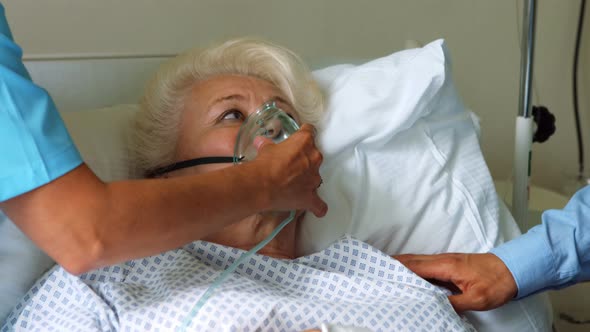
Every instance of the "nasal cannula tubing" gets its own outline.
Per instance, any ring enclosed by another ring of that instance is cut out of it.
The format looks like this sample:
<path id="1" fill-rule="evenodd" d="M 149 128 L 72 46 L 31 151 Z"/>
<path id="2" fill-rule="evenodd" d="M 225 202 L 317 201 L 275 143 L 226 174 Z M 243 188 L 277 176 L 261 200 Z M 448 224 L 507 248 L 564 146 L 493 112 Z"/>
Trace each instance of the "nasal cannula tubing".
<path id="1" fill-rule="evenodd" d="M 189 314 L 187 315 L 182 324 L 176 331 L 185 332 L 190 325 L 193 319 L 211 296 L 216 288 L 223 283 L 228 276 L 245 260 L 256 253 L 265 246 L 288 224 L 294 219 L 296 211 L 292 210 L 287 218 L 281 222 L 281 224 L 274 229 L 272 233 L 263 240 L 257 245 L 249 251 L 243 254 L 231 265 L 217 277 L 213 283 L 199 299 Z"/>

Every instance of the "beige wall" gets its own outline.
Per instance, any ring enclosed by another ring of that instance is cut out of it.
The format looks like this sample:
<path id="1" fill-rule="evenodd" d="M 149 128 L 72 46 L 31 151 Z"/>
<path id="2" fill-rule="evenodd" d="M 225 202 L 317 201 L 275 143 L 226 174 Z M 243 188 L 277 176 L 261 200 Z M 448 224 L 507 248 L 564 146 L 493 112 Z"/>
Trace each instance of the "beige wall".
<path id="1" fill-rule="evenodd" d="M 580 67 L 579 78 L 579 87 L 578 89 L 580 97 L 580 111 L 584 121 L 583 134 L 585 139 L 586 167 L 585 174 L 590 174 L 590 93 L 590 9 L 588 5 L 586 5 L 584 27 L 582 43 L 582 47 L 580 53 L 580 58 L 579 62 Z"/>
<path id="2" fill-rule="evenodd" d="M 511 171 L 514 120 L 517 110 L 519 82 L 519 46 L 517 28 L 517 2 L 513 0 L 447 0 L 443 1 L 391 0 L 368 1 L 352 0 L 299 1 L 285 0 L 213 0 L 204 1 L 110 0 L 5 0 L 4 4 L 15 36 L 23 47 L 27 56 L 37 56 L 70 53 L 93 54 L 124 53 L 173 53 L 192 46 L 204 45 L 218 39 L 247 34 L 267 37 L 290 47 L 317 65 L 319 59 L 372 58 L 403 48 L 407 39 L 425 43 L 441 37 L 446 38 L 453 58 L 455 79 L 466 104 L 480 116 L 482 121 L 482 148 L 495 178 L 509 178 Z M 575 26 L 578 15 L 578 1 L 541 0 L 539 5 L 535 70 L 536 95 L 533 102 L 548 106 L 558 117 L 558 131 L 549 142 L 534 147 L 533 182 L 558 191 L 563 189 L 567 174 L 575 174 L 577 163 L 571 93 L 571 73 Z M 590 18 L 587 18 L 584 49 L 581 55 L 582 75 L 582 116 L 586 142 L 586 154 L 590 165 L 590 103 L 588 91 L 590 84 Z"/>

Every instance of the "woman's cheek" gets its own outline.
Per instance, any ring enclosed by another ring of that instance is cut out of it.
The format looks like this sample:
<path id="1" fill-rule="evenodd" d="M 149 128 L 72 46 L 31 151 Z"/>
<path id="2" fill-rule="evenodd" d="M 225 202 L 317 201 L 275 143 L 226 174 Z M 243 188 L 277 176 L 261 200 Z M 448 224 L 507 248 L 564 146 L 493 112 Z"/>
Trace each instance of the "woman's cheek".
<path id="1" fill-rule="evenodd" d="M 200 140 L 198 144 L 198 148 L 196 150 L 197 155 L 202 156 L 233 156 L 235 143 L 235 140 L 237 136 L 237 130 L 224 130 L 224 131 L 210 135 L 207 137 Z"/>

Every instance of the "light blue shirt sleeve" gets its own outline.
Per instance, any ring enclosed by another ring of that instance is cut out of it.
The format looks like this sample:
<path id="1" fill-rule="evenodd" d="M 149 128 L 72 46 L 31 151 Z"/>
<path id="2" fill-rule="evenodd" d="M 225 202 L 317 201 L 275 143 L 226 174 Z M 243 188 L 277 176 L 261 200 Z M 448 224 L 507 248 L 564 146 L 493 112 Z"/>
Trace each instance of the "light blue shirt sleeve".
<path id="1" fill-rule="evenodd" d="M 4 8 L 0 3 L 0 201 L 6 200 L 39 187 L 61 176 L 81 164 L 82 160 L 78 151 L 74 145 L 50 96 L 45 90 L 33 83 L 22 61 L 22 52 L 19 46 L 13 42 L 12 36 L 5 17 Z"/>
<path id="2" fill-rule="evenodd" d="M 590 186 L 586 186 L 574 195 L 563 210 L 546 210 L 542 216 L 542 224 L 533 227 L 525 234 L 495 248 L 491 252 L 500 258 L 512 273 L 518 287 L 517 298 L 521 298 L 541 291 L 566 287 L 585 280 L 590 280 Z"/>

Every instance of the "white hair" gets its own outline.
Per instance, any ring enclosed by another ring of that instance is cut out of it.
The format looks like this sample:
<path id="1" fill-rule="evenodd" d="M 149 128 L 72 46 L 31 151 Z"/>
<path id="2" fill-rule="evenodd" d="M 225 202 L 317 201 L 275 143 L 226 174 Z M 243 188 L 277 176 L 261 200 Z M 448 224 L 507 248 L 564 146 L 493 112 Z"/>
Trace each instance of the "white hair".
<path id="1" fill-rule="evenodd" d="M 277 87 L 294 107 L 302 122 L 318 126 L 323 112 L 323 96 L 309 69 L 295 53 L 281 46 L 265 41 L 247 38 L 228 41 L 202 51 L 194 49 L 180 55 L 161 66 L 147 86 L 143 97 L 140 102 L 140 110 L 135 120 L 135 125 L 130 142 L 130 152 L 134 165 L 132 172 L 134 176 L 143 176 L 149 171 L 173 162 L 179 131 L 181 115 L 192 87 L 196 83 L 218 75 L 238 75 L 251 76 L 268 81 Z"/>

